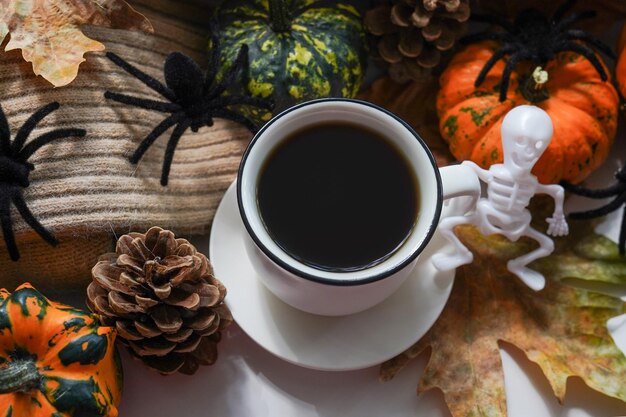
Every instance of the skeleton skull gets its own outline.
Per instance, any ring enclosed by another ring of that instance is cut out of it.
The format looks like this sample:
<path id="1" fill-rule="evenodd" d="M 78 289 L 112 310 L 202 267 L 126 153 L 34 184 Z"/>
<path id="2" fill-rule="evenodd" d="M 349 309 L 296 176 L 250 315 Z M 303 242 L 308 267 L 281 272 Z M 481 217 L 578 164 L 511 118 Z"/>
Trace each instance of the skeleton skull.
<path id="1" fill-rule="evenodd" d="M 501 132 L 504 157 L 504 164 L 514 176 L 528 175 L 533 167 L 550 143 L 553 133 L 553 126 L 550 118 L 545 111 L 535 106 L 523 105 L 511 110 L 505 117 L 502 124 Z"/>

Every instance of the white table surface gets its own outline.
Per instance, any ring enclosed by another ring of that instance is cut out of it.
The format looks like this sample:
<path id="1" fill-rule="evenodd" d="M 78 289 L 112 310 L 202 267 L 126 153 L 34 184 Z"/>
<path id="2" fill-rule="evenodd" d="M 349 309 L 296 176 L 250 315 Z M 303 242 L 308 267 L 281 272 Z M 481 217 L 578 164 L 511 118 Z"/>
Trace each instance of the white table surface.
<path id="1" fill-rule="evenodd" d="M 202 367 L 195 376 L 176 375 L 164 377 L 144 367 L 126 353 L 122 352 L 125 374 L 124 394 L 120 417 L 172 416 L 181 417 L 281 417 L 285 416 L 312 417 L 403 417 L 407 416 L 426 417 L 450 416 L 441 392 L 432 391 L 420 396 L 416 396 L 416 386 L 426 364 L 426 356 L 413 361 L 390 382 L 382 383 L 378 381 L 378 367 L 348 372 L 327 372 L 310 370 L 287 363 L 275 357 L 260 347 L 234 323 L 223 335 L 217 363 L 211 367 Z M 570 378 L 564 403 L 559 404 L 539 367 L 528 360 L 522 352 L 513 346 L 505 345 L 501 348 L 509 417 L 595 417 L 626 416 L 626 404 L 589 389 L 580 378 Z M 591 183 L 611 183 L 617 161 L 611 161 L 591 177 Z M 622 216 L 611 216 L 597 231 L 607 230 L 609 237 L 617 238 L 611 231 L 618 227 Z M 621 349 L 626 351 L 626 322 L 613 335 Z M 621 132 L 612 155 L 626 155 L 626 136 Z M 194 240 L 200 251 L 208 254 L 208 235 Z M 582 208 L 594 202 L 582 200 L 568 202 L 568 211 Z"/>
<path id="2" fill-rule="evenodd" d="M 432 391 L 418 397 L 415 390 L 426 363 L 425 356 L 413 361 L 390 382 L 382 383 L 378 381 L 378 367 L 373 367 L 358 371 L 342 372 L 326 372 L 310 370 L 286 363 L 263 350 L 234 324 L 225 332 L 223 341 L 219 345 L 220 357 L 214 366 L 201 368 L 195 376 L 176 375 L 163 377 L 144 367 L 125 352 L 122 353 L 125 373 L 124 397 L 120 412 L 121 417 L 171 416 L 184 417 L 292 417 L 328 417 L 332 416 L 353 417 L 401 417 L 408 416 L 427 417 L 450 416 L 440 392 Z M 501 351 L 504 367 L 509 417 L 602 417 L 626 415 L 626 404 L 593 391 L 577 378 L 570 379 L 564 404 L 560 405 L 551 392 L 547 381 L 537 366 L 527 360 L 519 350 L 511 346 L 505 346 Z"/>

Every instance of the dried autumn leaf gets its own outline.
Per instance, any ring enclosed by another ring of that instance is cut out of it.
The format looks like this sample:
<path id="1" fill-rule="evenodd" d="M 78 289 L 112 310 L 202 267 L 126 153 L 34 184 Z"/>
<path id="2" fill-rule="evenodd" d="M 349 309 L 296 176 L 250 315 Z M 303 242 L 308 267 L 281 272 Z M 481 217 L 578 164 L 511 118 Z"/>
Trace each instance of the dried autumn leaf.
<path id="1" fill-rule="evenodd" d="M 626 358 L 613 341 L 606 327 L 607 319 L 626 312 L 625 303 L 616 298 L 562 284 L 559 280 L 573 278 L 623 284 L 626 280 L 626 263 L 623 259 L 615 260 L 613 250 L 604 238 L 579 231 L 578 236 L 560 240 L 553 255 L 534 264 L 547 278 L 546 289 L 535 293 L 506 270 L 506 261 L 528 251 L 534 243 L 528 239 L 513 243 L 501 236 L 482 236 L 472 225 L 456 228 L 458 235 L 475 253 L 475 262 L 458 270 L 450 298 L 440 318 L 422 339 L 402 354 L 383 364 L 381 368 L 381 379 L 389 380 L 410 360 L 430 348 L 431 357 L 418 387 L 418 393 L 440 387 L 453 417 L 485 416 L 502 417 L 507 416 L 503 374 L 498 343 L 505 342 L 520 348 L 530 360 L 539 365 L 559 399 L 564 399 L 567 378 L 579 375 L 590 388 L 626 402 Z"/>
<path id="2" fill-rule="evenodd" d="M 619 253 L 617 245 L 604 236 L 595 234 L 590 230 L 586 230 L 586 232 L 578 242 L 567 250 L 556 253 L 550 257 L 537 261 L 537 267 L 557 280 L 573 283 L 578 286 L 587 286 L 599 289 L 608 288 L 612 285 L 618 285 L 626 283 L 626 263 Z"/>
<path id="3" fill-rule="evenodd" d="M 438 84 L 434 77 L 420 81 L 415 81 L 404 84 L 397 83 L 387 77 L 375 81 L 370 88 L 359 95 L 360 99 L 374 103 L 398 115 L 416 130 L 426 143 L 435 157 L 438 165 L 447 165 L 455 160 L 449 151 L 447 143 L 443 139 L 440 134 L 438 118 L 435 107 Z"/>
<path id="4" fill-rule="evenodd" d="M 77 75 L 79 64 L 84 61 L 83 55 L 87 52 L 104 50 L 104 45 L 85 36 L 79 28 L 83 25 L 94 25 L 122 29 L 132 29 L 153 32 L 152 26 L 147 19 L 122 0 L 0 0 L 0 43 L 10 32 L 10 40 L 5 47 L 6 51 L 21 49 L 24 60 L 32 63 L 34 73 L 43 77 L 57 87 L 70 83 Z"/>

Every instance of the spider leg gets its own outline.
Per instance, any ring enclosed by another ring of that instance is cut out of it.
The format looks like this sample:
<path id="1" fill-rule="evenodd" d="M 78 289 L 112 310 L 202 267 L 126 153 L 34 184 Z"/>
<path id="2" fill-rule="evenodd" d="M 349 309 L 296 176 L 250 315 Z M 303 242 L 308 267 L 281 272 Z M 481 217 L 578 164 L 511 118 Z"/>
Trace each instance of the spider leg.
<path id="1" fill-rule="evenodd" d="M 564 16 L 574 5 L 577 1 L 578 0 L 568 0 L 559 6 L 552 16 L 552 21 L 555 22 L 559 22 Z"/>
<path id="2" fill-rule="evenodd" d="M 129 63 L 117 55 L 111 52 L 107 52 L 106 55 L 111 61 L 138 79 L 147 86 L 160 94 L 172 102 L 176 101 L 176 96 L 172 90 L 167 87 L 162 83 Z"/>
<path id="3" fill-rule="evenodd" d="M 553 27 L 553 31 L 559 31 L 568 26 L 578 21 L 592 18 L 596 16 L 596 12 L 588 10 L 588 11 L 579 12 L 571 15 L 566 18 L 562 20 L 557 22 Z"/>
<path id="4" fill-rule="evenodd" d="M 20 190 L 13 193 L 12 198 L 13 203 L 22 217 L 31 228 L 44 240 L 51 245 L 55 246 L 59 243 L 55 236 L 38 221 L 28 207 Z"/>
<path id="5" fill-rule="evenodd" d="M 11 139 L 10 130 L 6 116 L 1 106 L 0 107 L 0 148 L 2 149 L 2 153 L 6 155 L 10 154 L 11 150 Z"/>
<path id="6" fill-rule="evenodd" d="M 10 213 L 11 191 L 4 188 L 2 190 L 2 201 L 0 201 L 0 223 L 2 230 L 5 243 L 11 260 L 15 261 L 19 260 L 20 256 L 16 243 Z"/>
<path id="7" fill-rule="evenodd" d="M 514 24 L 513 24 L 503 17 L 499 16 L 492 15 L 472 14 L 471 13 L 470 20 L 477 22 L 483 23 L 487 23 L 499 26 L 503 28 L 508 32 L 512 33 L 516 33 L 517 29 Z"/>
<path id="8" fill-rule="evenodd" d="M 474 83 L 475 87 L 479 87 L 484 81 L 488 73 L 495 64 L 498 61 L 505 55 L 512 52 L 516 49 L 514 46 L 505 46 L 495 51 L 493 55 L 490 58 L 485 64 L 481 70 Z"/>
<path id="9" fill-rule="evenodd" d="M 604 206 L 595 209 L 582 212 L 576 212 L 569 215 L 572 219 L 587 219 L 600 217 L 605 215 L 615 210 L 621 206 L 626 200 L 626 192 L 618 196 L 612 201 Z"/>
<path id="10" fill-rule="evenodd" d="M 25 161 L 43 146 L 57 139 L 69 137 L 84 137 L 87 132 L 83 129 L 70 128 L 66 129 L 59 129 L 48 132 L 38 137 L 30 142 L 17 154 Z"/>
<path id="11" fill-rule="evenodd" d="M 572 29 L 566 31 L 566 35 L 568 40 L 580 40 L 588 43 L 595 47 L 598 50 L 613 59 L 616 59 L 616 55 L 611 48 L 599 40 L 590 35 L 584 31 L 580 30 Z"/>
<path id="12" fill-rule="evenodd" d="M 586 46 L 573 41 L 563 42 L 560 47 L 555 50 L 555 52 L 572 51 L 577 53 L 587 58 L 594 67 L 601 77 L 602 81 L 607 81 L 608 76 L 603 66 L 595 54 L 593 50 Z"/>
<path id="13" fill-rule="evenodd" d="M 18 131 L 12 145 L 12 151 L 15 153 L 19 152 L 22 148 L 26 140 L 38 123 L 48 115 L 59 108 L 60 104 L 57 102 L 53 102 L 40 108 L 30 116 Z"/>
<path id="14" fill-rule="evenodd" d="M 223 79 L 221 83 L 214 87 L 208 90 L 206 94 L 207 97 L 216 97 L 220 96 L 223 92 L 227 90 L 241 72 L 248 64 L 248 47 L 245 43 L 241 48 L 234 63 L 225 74 Z"/>
<path id="15" fill-rule="evenodd" d="M 181 105 L 174 103 L 170 103 L 147 99 L 106 91 L 104 97 L 125 104 L 131 105 L 149 110 L 154 110 L 167 113 L 175 112 L 181 110 Z"/>
<path id="16" fill-rule="evenodd" d="M 137 148 L 131 157 L 129 161 L 133 164 L 137 164 L 144 154 L 159 136 L 160 136 L 168 129 L 172 126 L 180 122 L 185 117 L 185 113 L 181 112 L 173 114 L 165 119 L 150 132 L 143 140 Z"/>
<path id="17" fill-rule="evenodd" d="M 226 96 L 218 98 L 214 103 L 213 106 L 218 107 L 224 107 L 224 106 L 241 104 L 250 105 L 268 110 L 273 110 L 273 103 L 269 100 L 250 96 L 234 95 L 232 96 Z"/>
<path id="18" fill-rule="evenodd" d="M 463 44 L 469 44 L 486 40 L 492 40 L 505 41 L 509 36 L 509 34 L 504 32 L 498 32 L 482 31 L 484 32 L 479 32 L 467 35 L 461 38 L 459 42 Z"/>
<path id="19" fill-rule="evenodd" d="M 560 185 L 566 190 L 571 192 L 577 195 L 586 197 L 594 199 L 600 199 L 609 197 L 614 196 L 626 191 L 626 183 L 618 182 L 609 187 L 602 189 L 593 190 L 577 185 L 571 184 L 567 182 L 563 181 Z"/>
<path id="20" fill-rule="evenodd" d="M 523 52 L 519 52 L 511 55 L 506 63 L 503 73 L 501 82 L 500 87 L 500 92 L 499 101 L 501 102 L 505 101 L 507 96 L 510 80 L 511 74 L 516 65 L 521 61 L 528 58 L 528 54 Z"/>
<path id="21" fill-rule="evenodd" d="M 162 172 L 160 184 L 165 187 L 168 183 L 169 175 L 175 151 L 179 141 L 182 136 L 189 127 L 191 123 L 190 120 L 187 119 L 180 122 L 175 128 L 167 144 L 163 162 Z"/>
<path id="22" fill-rule="evenodd" d="M 259 128 L 255 123 L 246 117 L 240 114 L 230 110 L 226 109 L 218 109 L 213 112 L 213 116 L 219 118 L 226 119 L 234 121 L 243 125 L 247 128 L 253 133 L 257 132 Z"/>

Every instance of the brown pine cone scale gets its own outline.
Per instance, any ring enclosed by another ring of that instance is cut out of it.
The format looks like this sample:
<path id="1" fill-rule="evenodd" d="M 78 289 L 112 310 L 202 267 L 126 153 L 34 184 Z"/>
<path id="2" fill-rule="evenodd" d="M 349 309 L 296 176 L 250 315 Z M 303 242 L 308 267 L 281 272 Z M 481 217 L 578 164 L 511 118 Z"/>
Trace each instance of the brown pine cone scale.
<path id="1" fill-rule="evenodd" d="M 117 329 L 120 341 L 128 346 L 132 354 L 149 366 L 164 374 L 178 372 L 192 374 L 202 365 L 211 365 L 217 358 L 217 343 L 220 339 L 220 333 L 232 320 L 231 314 L 223 302 L 226 295 L 226 288 L 213 274 L 213 270 L 206 256 L 200 253 L 185 239 L 176 239 L 173 233 L 154 226 L 144 234 L 132 233 L 123 236 L 118 240 L 115 253 L 103 255 L 91 271 L 93 279 L 87 290 L 87 303 L 90 309 L 99 316 L 102 322 Z"/>
<path id="2" fill-rule="evenodd" d="M 375 56 L 381 59 L 388 67 L 389 74 L 395 81 L 402 82 L 422 79 L 430 74 L 432 69 L 442 62 L 442 52 L 450 50 L 458 39 L 464 32 L 470 13 L 469 0 L 385 0 L 366 12 L 364 21 L 366 29 L 372 36 L 377 45 L 372 49 Z"/>

